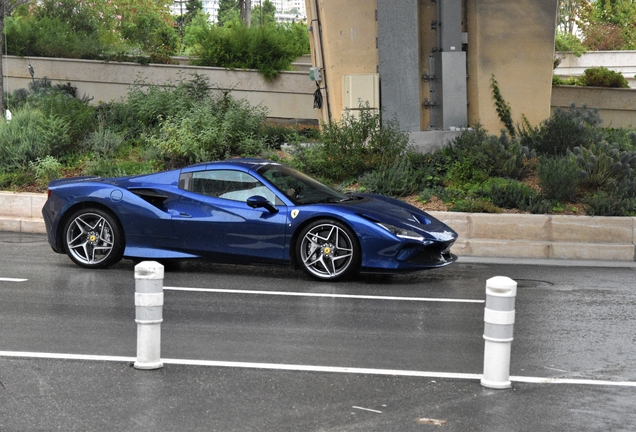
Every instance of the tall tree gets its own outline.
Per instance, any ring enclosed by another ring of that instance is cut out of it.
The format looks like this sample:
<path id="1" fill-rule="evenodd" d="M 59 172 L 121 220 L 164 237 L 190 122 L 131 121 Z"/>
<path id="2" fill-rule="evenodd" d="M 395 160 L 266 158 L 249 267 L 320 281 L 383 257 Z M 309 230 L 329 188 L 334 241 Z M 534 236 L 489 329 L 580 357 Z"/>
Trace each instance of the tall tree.
<path id="1" fill-rule="evenodd" d="M 241 19 L 245 24 L 248 28 L 250 26 L 251 22 L 251 0 L 238 0 L 240 12 Z"/>
<path id="2" fill-rule="evenodd" d="M 219 5 L 217 18 L 217 22 L 222 26 L 234 20 L 239 17 L 239 8 L 237 0 L 220 0 Z"/>
<path id="3" fill-rule="evenodd" d="M 4 41 L 3 37 L 4 33 L 4 22 L 5 16 L 10 16 L 17 7 L 31 2 L 31 0 L 0 0 L 0 48 L 4 46 Z M 3 63 L 1 60 L 0 63 L 0 115 L 3 116 L 5 115 L 5 103 L 4 99 L 3 76 Z"/>
<path id="4" fill-rule="evenodd" d="M 254 6 L 252 10 L 252 15 L 251 20 L 252 26 L 272 24 L 276 22 L 275 14 L 276 12 L 276 8 L 273 3 L 269 0 L 263 0 L 258 2 L 261 3 Z"/>
<path id="5" fill-rule="evenodd" d="M 583 10 L 589 2 L 588 0 L 558 0 L 558 9 L 557 24 L 560 32 L 566 34 L 574 34 L 579 29 L 581 17 Z"/>

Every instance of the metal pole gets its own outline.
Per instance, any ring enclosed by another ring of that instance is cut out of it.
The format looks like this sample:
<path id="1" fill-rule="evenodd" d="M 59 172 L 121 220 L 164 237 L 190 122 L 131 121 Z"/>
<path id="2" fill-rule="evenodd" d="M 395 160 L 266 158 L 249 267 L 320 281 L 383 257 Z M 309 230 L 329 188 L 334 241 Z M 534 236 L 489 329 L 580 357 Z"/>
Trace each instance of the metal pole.
<path id="1" fill-rule="evenodd" d="M 485 346 L 484 359 L 484 371 L 481 386 L 498 389 L 506 389 L 512 387 L 509 378 L 511 345 L 513 338 L 513 327 L 515 319 L 515 302 L 517 287 L 517 282 L 507 277 L 497 276 L 488 280 L 486 284 L 486 300 L 484 320 L 485 324 L 484 333 Z"/>
<path id="2" fill-rule="evenodd" d="M 157 369 L 163 366 L 160 358 L 162 311 L 164 297 L 163 290 L 164 266 L 154 261 L 145 261 L 135 265 L 135 297 L 137 332 L 137 360 L 134 364 L 135 369 Z"/>

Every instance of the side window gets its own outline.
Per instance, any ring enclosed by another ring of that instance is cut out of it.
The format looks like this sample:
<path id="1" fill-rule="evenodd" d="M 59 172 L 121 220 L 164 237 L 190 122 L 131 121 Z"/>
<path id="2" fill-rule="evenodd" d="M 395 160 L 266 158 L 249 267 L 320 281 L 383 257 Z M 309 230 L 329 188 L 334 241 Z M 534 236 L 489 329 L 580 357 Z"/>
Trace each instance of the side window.
<path id="1" fill-rule="evenodd" d="M 230 170 L 215 170 L 213 171 L 205 171 L 193 172 L 190 179 L 188 190 L 210 196 L 237 201 L 246 202 L 249 197 L 259 195 L 264 197 L 273 203 L 277 203 L 277 199 L 274 193 L 260 182 L 249 174 L 243 172 Z"/>

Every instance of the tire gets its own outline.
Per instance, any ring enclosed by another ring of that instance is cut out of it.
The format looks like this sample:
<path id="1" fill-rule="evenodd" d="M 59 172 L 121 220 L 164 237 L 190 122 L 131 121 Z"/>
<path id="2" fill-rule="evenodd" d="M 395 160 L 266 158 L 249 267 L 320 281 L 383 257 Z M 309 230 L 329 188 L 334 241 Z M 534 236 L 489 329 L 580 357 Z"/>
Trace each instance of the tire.
<path id="1" fill-rule="evenodd" d="M 312 222 L 300 232 L 296 245 L 296 258 L 297 262 L 306 274 L 315 279 L 325 281 L 337 281 L 346 279 L 357 273 L 360 260 L 360 248 L 357 238 L 350 228 L 337 221 L 329 219 L 323 219 Z"/>
<path id="2" fill-rule="evenodd" d="M 96 208 L 85 208 L 77 211 L 69 218 L 64 228 L 64 246 L 67 254 L 71 260 L 81 267 L 93 269 L 105 268 L 115 264 L 122 259 L 125 246 L 125 240 L 119 224 L 115 217 L 103 210 Z"/>

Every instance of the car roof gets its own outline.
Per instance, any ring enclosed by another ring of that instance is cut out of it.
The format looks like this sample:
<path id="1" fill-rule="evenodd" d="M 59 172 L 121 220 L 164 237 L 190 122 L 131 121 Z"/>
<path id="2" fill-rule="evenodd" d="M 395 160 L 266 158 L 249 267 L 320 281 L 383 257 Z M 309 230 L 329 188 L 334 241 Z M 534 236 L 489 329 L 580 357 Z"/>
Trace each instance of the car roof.
<path id="1" fill-rule="evenodd" d="M 259 168 L 260 166 L 279 163 L 271 161 L 270 160 L 254 158 L 236 158 L 220 161 L 205 162 L 193 165 L 183 168 L 182 172 L 187 172 L 223 168 L 242 168 L 243 170 L 248 171 Z"/>

